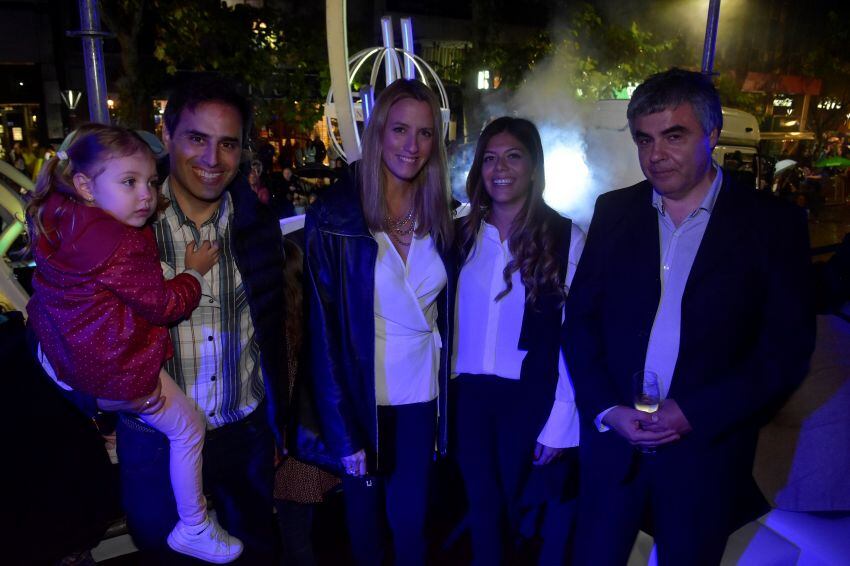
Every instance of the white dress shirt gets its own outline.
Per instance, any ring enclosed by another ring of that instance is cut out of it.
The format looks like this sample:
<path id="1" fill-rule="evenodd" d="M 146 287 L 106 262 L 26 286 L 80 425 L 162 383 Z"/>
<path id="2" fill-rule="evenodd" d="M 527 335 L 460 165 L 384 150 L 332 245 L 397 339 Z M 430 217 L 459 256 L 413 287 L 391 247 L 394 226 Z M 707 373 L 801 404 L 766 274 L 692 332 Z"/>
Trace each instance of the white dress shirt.
<path id="1" fill-rule="evenodd" d="M 375 333 L 375 383 L 377 404 L 383 406 L 428 402 L 438 396 L 438 377 L 441 340 L 436 321 L 437 317 L 436 299 L 447 283 L 447 275 L 445 268 L 430 236 L 412 239 L 406 263 L 404 262 L 385 231 L 372 234 L 379 245 L 375 270 L 374 305 Z"/>
<path id="2" fill-rule="evenodd" d="M 644 369 L 653 371 L 658 375 L 661 399 L 666 398 L 671 385 L 679 351 L 681 331 L 681 309 L 685 286 L 709 221 L 723 178 L 722 170 L 715 165 L 717 174 L 701 204 L 677 226 L 665 212 L 662 198 L 656 191 L 652 193 L 653 205 L 658 212 L 658 219 L 661 263 L 660 267 L 661 297 L 650 335 Z"/>
<path id="3" fill-rule="evenodd" d="M 526 295 L 519 271 L 512 273 L 512 290 L 497 302 L 495 297 L 505 289 L 503 270 L 512 257 L 507 240 L 501 241 L 498 228 L 482 221 L 471 255 L 461 269 L 458 285 L 455 315 L 455 329 L 452 368 L 453 377 L 463 373 L 496 375 L 504 379 L 520 380 L 523 361 L 527 352 L 518 348 L 525 305 Z M 564 448 L 579 445 L 579 425 L 573 389 L 562 354 L 559 358 L 559 373 L 554 402 L 549 418 L 538 438 L 538 442 L 551 447 Z M 586 239 L 582 230 L 573 223 L 572 227 L 566 283 L 569 289 Z"/>

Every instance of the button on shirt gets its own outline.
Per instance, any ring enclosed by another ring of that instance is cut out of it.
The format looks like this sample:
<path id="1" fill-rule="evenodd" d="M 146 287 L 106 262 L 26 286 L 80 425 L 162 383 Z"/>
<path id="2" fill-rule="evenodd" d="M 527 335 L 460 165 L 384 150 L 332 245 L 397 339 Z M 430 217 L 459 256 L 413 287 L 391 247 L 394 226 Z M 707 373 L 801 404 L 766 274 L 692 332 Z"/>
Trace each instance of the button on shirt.
<path id="1" fill-rule="evenodd" d="M 644 369 L 653 371 L 658 375 L 661 398 L 666 398 L 671 384 L 679 350 L 681 329 L 681 311 L 682 299 L 690 272 L 704 235 L 722 182 L 722 170 L 715 165 L 716 176 L 701 204 L 677 227 L 665 212 L 662 198 L 656 191 L 652 192 L 652 202 L 658 213 L 658 220 L 661 264 L 660 268 L 661 296 L 650 336 Z"/>
<path id="2" fill-rule="evenodd" d="M 525 305 L 526 295 L 519 271 L 512 272 L 512 290 L 497 302 L 495 297 L 505 289 L 503 270 L 513 257 L 510 251 L 508 240 L 501 241 L 498 228 L 482 221 L 471 255 L 461 269 L 458 283 L 455 325 L 456 329 L 452 363 L 453 378 L 462 373 L 495 375 L 507 379 L 520 380 L 522 364 L 527 352 L 518 348 Z M 562 355 L 559 355 L 559 374 L 553 407 L 548 420 L 538 438 L 539 443 L 552 447 L 564 448 L 579 445 L 579 426 L 573 388 Z M 567 288 L 571 284 L 586 238 L 579 227 L 573 224 L 572 228 L 566 280 Z"/>
<path id="3" fill-rule="evenodd" d="M 665 212 L 662 196 L 653 189 L 651 202 L 657 211 L 660 248 L 660 267 L 661 295 L 650 335 L 644 369 L 655 372 L 658 376 L 661 399 L 666 398 L 671 385 L 679 350 L 681 333 L 681 311 L 682 299 L 692 266 L 700 246 L 722 183 L 723 176 L 722 169 L 714 163 L 716 176 L 701 204 L 677 227 Z M 607 431 L 608 427 L 601 422 L 613 406 L 597 416 L 595 423 L 599 431 Z"/>
<path id="4" fill-rule="evenodd" d="M 379 245 L 375 269 L 374 308 L 375 332 L 375 384 L 377 404 L 384 406 L 428 402 L 438 397 L 438 377 L 441 340 L 437 325 L 437 297 L 447 283 L 447 272 L 430 236 L 412 238 L 406 264 L 384 231 L 372 234 Z"/>
<path id="5" fill-rule="evenodd" d="M 208 428 L 214 428 L 240 420 L 255 410 L 264 397 L 264 384 L 258 361 L 259 353 L 246 294 L 235 260 L 230 229 L 234 212 L 230 192 L 224 192 L 217 212 L 199 227 L 186 217 L 171 194 L 169 179 L 165 180 L 162 191 L 172 202 L 153 225 L 160 253 L 161 264 L 165 278 L 171 278 L 184 270 L 186 245 L 191 242 L 199 244 L 207 240 L 220 242 L 219 261 L 203 277 L 201 301 L 189 318 L 170 329 L 175 356 L 164 365 L 166 370 L 206 417 Z"/>

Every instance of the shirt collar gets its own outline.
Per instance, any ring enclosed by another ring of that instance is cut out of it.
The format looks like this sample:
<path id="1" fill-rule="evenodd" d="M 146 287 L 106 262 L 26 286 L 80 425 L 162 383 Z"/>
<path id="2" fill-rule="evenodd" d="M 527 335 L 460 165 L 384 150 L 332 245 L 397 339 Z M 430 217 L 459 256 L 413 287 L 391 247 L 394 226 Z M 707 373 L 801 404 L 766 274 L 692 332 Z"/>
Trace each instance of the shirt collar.
<path id="1" fill-rule="evenodd" d="M 716 162 L 712 161 L 712 167 L 716 170 L 716 175 L 706 195 L 700 204 L 688 217 L 694 217 L 700 210 L 704 210 L 710 214 L 713 210 L 723 179 L 723 175 L 722 168 Z M 652 204 L 663 217 L 665 214 L 663 200 L 661 195 L 653 187 L 652 196 Z"/>
<path id="2" fill-rule="evenodd" d="M 192 223 L 181 209 L 176 198 L 173 197 L 170 184 L 170 176 L 165 179 L 162 186 L 163 194 L 169 201 L 165 214 L 173 217 L 176 219 L 178 226 L 180 226 Z M 229 191 L 225 190 L 223 194 L 219 205 L 213 214 L 203 225 L 218 223 L 220 219 L 230 219 L 232 208 L 232 198 Z"/>
<path id="3" fill-rule="evenodd" d="M 479 231 L 477 237 L 478 241 L 480 242 L 485 239 L 489 240 L 492 244 L 505 250 L 509 251 L 509 244 L 510 238 L 507 238 L 503 241 L 502 241 L 498 228 L 482 219 Z"/>

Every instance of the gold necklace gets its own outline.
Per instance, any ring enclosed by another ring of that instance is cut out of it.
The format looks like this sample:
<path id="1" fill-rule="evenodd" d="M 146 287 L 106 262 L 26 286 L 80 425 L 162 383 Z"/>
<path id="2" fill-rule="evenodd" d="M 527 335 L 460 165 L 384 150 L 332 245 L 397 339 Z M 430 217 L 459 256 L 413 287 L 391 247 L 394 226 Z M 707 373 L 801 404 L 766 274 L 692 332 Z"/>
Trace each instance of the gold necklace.
<path id="1" fill-rule="evenodd" d="M 388 234 L 394 242 L 401 246 L 406 247 L 411 246 L 415 224 L 414 217 L 415 208 L 413 204 L 402 218 L 397 218 L 387 214 L 385 217 L 385 223 Z"/>
<path id="2" fill-rule="evenodd" d="M 412 233 L 415 229 L 414 214 L 414 208 L 412 205 L 407 213 L 402 218 L 396 218 L 389 215 L 385 215 L 385 224 L 391 236 L 395 237 L 395 235 L 402 236 L 406 236 Z"/>

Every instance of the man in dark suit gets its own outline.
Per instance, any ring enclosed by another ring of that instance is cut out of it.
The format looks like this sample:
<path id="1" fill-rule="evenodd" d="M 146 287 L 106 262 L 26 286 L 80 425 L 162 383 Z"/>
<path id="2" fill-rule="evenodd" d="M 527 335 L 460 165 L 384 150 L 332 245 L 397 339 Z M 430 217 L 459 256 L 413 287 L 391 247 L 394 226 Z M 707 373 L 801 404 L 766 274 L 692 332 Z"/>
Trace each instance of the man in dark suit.
<path id="1" fill-rule="evenodd" d="M 675 69 L 652 76 L 636 89 L 628 107 L 628 120 L 646 182 L 603 195 L 598 199 L 585 250 L 570 292 L 562 338 L 581 416 L 581 489 L 576 550 L 576 564 L 625 565 L 639 527 L 654 533 L 660 565 L 718 564 L 730 533 L 768 508 L 751 475 L 758 428 L 804 377 L 814 342 L 814 318 L 810 303 L 807 224 L 802 210 L 735 184 L 710 157 L 722 126 L 721 102 L 709 78 L 698 73 Z M 658 375 L 662 402 L 654 414 L 634 409 L 633 375 L 646 369 Z"/>

